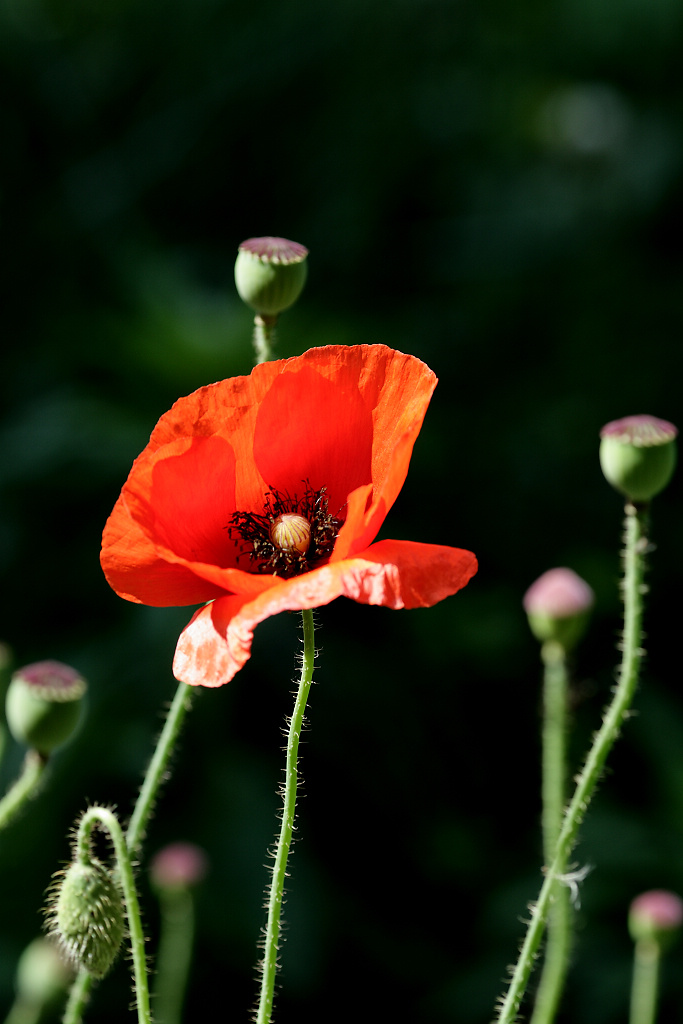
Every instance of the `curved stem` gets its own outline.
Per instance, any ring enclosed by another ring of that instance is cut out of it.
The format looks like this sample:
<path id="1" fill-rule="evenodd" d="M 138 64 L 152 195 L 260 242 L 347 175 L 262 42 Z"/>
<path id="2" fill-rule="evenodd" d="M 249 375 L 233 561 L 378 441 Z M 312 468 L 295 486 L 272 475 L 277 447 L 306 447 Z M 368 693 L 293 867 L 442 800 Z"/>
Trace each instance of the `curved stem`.
<path id="1" fill-rule="evenodd" d="M 565 650 L 559 643 L 547 642 L 542 646 L 541 655 L 544 665 L 544 694 L 542 796 L 543 811 L 542 816 L 544 859 L 545 864 L 551 864 L 562 823 L 562 816 L 565 803 L 566 773 L 566 732 L 568 676 Z M 548 920 L 548 931 L 543 968 L 532 1017 L 532 1024 L 551 1024 L 556 1014 L 567 973 L 571 943 L 572 910 L 569 889 L 556 880 Z M 566 873 L 566 864 L 560 869 L 560 874 Z"/>
<path id="2" fill-rule="evenodd" d="M 83 967 L 78 973 L 71 988 L 65 1010 L 62 1019 L 62 1024 L 80 1024 L 86 1006 L 89 1000 L 91 990 L 94 980 L 93 976 Z"/>
<path id="3" fill-rule="evenodd" d="M 153 756 L 147 771 L 132 815 L 126 831 L 126 840 L 129 851 L 134 854 L 142 842 L 144 833 L 161 785 L 166 776 L 168 764 L 187 712 L 190 707 L 196 688 L 180 682 L 170 708 Z"/>
<path id="4" fill-rule="evenodd" d="M 268 912 L 264 946 L 264 956 L 260 966 L 262 977 L 256 1024 L 270 1024 L 272 1014 L 281 918 L 287 862 L 292 839 L 298 781 L 298 747 L 303 724 L 305 708 L 312 681 L 315 653 L 313 612 L 305 609 L 302 614 L 304 648 L 300 680 L 293 713 L 289 725 L 286 759 L 286 776 L 283 792 L 283 809 L 280 832 L 278 839 L 268 902 Z"/>
<path id="5" fill-rule="evenodd" d="M 36 794 L 47 764 L 47 759 L 34 750 L 29 750 L 26 755 L 21 774 L 0 802 L 0 829 L 4 829 L 28 801 Z"/>
<path id="6" fill-rule="evenodd" d="M 77 834 L 76 845 L 77 854 L 82 863 L 88 864 L 91 860 L 91 849 L 90 834 L 95 823 L 100 823 L 109 833 L 114 847 L 117 865 L 125 900 L 134 972 L 134 981 L 139 1024 L 151 1024 L 151 1019 L 145 950 L 145 942 L 131 860 L 125 837 L 117 818 L 109 808 L 95 806 L 88 809 L 81 820 Z"/>
<path id="7" fill-rule="evenodd" d="M 630 1006 L 629 1024 L 655 1024 L 661 951 L 659 943 L 650 939 L 639 939 L 635 943 L 633 973 Z"/>
<path id="8" fill-rule="evenodd" d="M 512 1024 L 516 1019 L 542 937 L 555 883 L 562 875 L 576 841 L 578 830 L 595 790 L 607 757 L 617 738 L 632 702 L 637 685 L 642 651 L 640 647 L 642 632 L 644 556 L 647 546 L 645 507 L 628 504 L 625 510 L 624 580 L 622 585 L 624 602 L 624 626 L 621 663 L 613 700 L 606 709 L 601 727 L 595 737 L 565 815 L 552 862 L 549 866 L 536 903 L 531 906 L 528 928 L 508 990 L 501 1004 L 497 1020 L 501 1024 Z"/>
<path id="9" fill-rule="evenodd" d="M 171 705 L 154 753 L 147 771 L 126 832 L 126 844 L 130 854 L 134 855 L 141 844 L 148 821 L 162 783 L 167 776 L 169 762 L 196 689 L 180 681 Z M 81 968 L 74 982 L 61 1024 L 80 1024 L 86 1007 L 94 980 L 85 968 Z"/>

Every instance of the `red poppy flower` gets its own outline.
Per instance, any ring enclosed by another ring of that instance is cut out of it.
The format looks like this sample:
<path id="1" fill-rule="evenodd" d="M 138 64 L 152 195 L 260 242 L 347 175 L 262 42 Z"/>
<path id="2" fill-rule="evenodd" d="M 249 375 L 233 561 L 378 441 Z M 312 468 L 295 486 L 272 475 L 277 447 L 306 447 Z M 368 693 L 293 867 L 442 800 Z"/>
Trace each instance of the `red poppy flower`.
<path id="1" fill-rule="evenodd" d="M 104 530 L 101 562 L 109 583 L 122 598 L 156 607 L 206 602 L 181 633 L 174 660 L 174 675 L 188 684 L 215 686 L 228 682 L 250 657 L 253 629 L 260 621 L 281 611 L 308 609 L 326 604 L 340 596 L 396 609 L 430 606 L 461 589 L 477 570 L 473 553 L 449 547 L 394 540 L 373 541 L 404 483 L 411 453 L 437 380 L 431 369 L 415 358 L 380 345 L 320 347 L 292 359 L 262 363 L 247 377 L 237 377 L 204 387 L 179 401 L 159 421 L 144 452 L 138 457 Z"/>

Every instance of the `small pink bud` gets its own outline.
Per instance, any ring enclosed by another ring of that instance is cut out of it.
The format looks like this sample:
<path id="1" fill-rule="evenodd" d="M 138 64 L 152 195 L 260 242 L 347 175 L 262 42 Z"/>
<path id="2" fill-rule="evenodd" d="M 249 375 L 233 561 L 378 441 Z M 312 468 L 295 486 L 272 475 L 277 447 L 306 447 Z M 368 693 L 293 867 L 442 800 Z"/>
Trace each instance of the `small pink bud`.
<path id="1" fill-rule="evenodd" d="M 585 627 L 588 614 L 594 602 L 594 594 L 588 584 L 571 569 L 562 567 L 549 570 L 539 577 L 528 589 L 523 599 L 523 605 L 528 617 L 531 630 L 541 643 L 552 639 L 568 649 L 575 645 Z"/>
<path id="2" fill-rule="evenodd" d="M 202 849 L 194 844 L 187 842 L 177 842 L 168 845 L 158 852 L 153 859 L 151 866 L 151 876 L 153 884 L 160 889 L 190 888 L 203 880 L 208 870 L 208 863 L 206 855 Z"/>
<path id="3" fill-rule="evenodd" d="M 559 618 L 567 617 L 590 610 L 594 601 L 594 594 L 588 584 L 571 569 L 562 567 L 549 570 L 540 576 L 528 589 L 523 600 L 525 611 L 529 614 L 536 612 Z"/>
<path id="4" fill-rule="evenodd" d="M 641 894 L 632 901 L 629 912 L 629 930 L 634 941 L 641 939 L 651 939 L 660 943 L 672 939 L 683 923 L 683 900 L 673 893 L 665 890 L 653 890 Z"/>

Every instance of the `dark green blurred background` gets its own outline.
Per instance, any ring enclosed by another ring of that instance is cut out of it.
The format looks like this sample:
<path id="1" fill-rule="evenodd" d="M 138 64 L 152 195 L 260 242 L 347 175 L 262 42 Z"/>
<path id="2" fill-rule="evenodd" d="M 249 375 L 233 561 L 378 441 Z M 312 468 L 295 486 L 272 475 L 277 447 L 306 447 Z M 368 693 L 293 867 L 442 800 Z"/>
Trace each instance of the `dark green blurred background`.
<path id="1" fill-rule="evenodd" d="M 326 343 L 384 342 L 425 359 L 441 378 L 406 483 L 382 535 L 454 544 L 477 552 L 481 571 L 465 592 L 430 611 L 395 613 L 339 601 L 319 612 L 321 652 L 303 758 L 305 783 L 288 905 L 279 1022 L 414 1020 L 430 1024 L 487 1022 L 522 931 L 521 918 L 539 886 L 538 656 L 521 611 L 522 592 L 544 569 L 566 563 L 584 576 L 598 594 L 593 626 L 577 659 L 574 757 L 578 762 L 608 696 L 617 655 L 620 500 L 602 481 L 597 462 L 597 431 L 609 419 L 643 411 L 682 423 L 683 9 L 677 0 L 336 0 L 0 0 L 0 207 L 3 256 L 0 544 L 3 590 L 2 634 L 20 664 L 51 656 L 72 663 L 91 680 L 90 719 L 77 740 L 56 758 L 48 788 L 0 843 L 0 998 L 9 1006 L 15 958 L 41 927 L 39 907 L 51 874 L 68 856 L 67 832 L 88 800 L 112 802 L 128 814 L 174 684 L 170 670 L 175 639 L 192 612 L 128 606 L 109 590 L 97 564 L 101 529 L 132 463 L 159 416 L 179 396 L 211 380 L 250 371 L 250 315 L 233 294 L 232 268 L 238 242 L 251 235 L 279 233 L 309 246 L 310 275 L 304 298 L 281 321 L 279 353 L 286 356 Z M 255 990 L 253 964 L 282 763 L 280 725 L 290 706 L 298 632 L 297 616 L 281 616 L 258 627 L 252 661 L 228 688 L 199 694 L 145 849 L 147 857 L 169 840 L 190 839 L 205 847 L 213 868 L 199 898 L 198 954 L 185 1017 L 247 1021 Z M 683 717 L 680 653 L 681 475 L 655 506 L 647 660 L 638 704 L 582 833 L 576 863 L 595 865 L 583 888 L 574 968 L 561 1021 L 595 1024 L 625 1019 L 631 950 L 625 927 L 628 902 L 643 889 L 668 886 L 683 894 Z M 104 1023 L 133 1018 L 124 960 L 97 993 L 88 1019 Z M 683 1004 L 682 948 L 670 955 L 664 980 L 668 1020 Z M 143 862 L 139 878 L 153 942 L 158 922 Z M 12 750 L 2 773 L 5 785 L 18 769 L 21 752 Z"/>

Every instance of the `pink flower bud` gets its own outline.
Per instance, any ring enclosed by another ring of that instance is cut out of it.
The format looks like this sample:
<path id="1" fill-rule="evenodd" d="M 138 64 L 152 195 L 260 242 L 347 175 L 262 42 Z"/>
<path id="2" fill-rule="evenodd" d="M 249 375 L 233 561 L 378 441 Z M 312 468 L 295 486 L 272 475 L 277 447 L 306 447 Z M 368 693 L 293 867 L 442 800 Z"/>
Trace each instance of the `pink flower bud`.
<path id="1" fill-rule="evenodd" d="M 523 605 L 528 617 L 531 630 L 540 642 L 552 640 L 569 649 L 576 644 L 585 627 L 588 614 L 594 602 L 594 593 L 585 581 L 569 568 L 555 568 L 544 573 L 528 589 L 523 599 Z"/>
<path id="2" fill-rule="evenodd" d="M 204 879 L 208 869 L 208 863 L 206 855 L 200 847 L 188 842 L 177 842 L 168 845 L 158 852 L 153 859 L 151 866 L 151 876 L 153 884 L 160 889 L 188 888 L 196 885 Z"/>
<path id="3" fill-rule="evenodd" d="M 673 893 L 665 890 L 652 890 L 641 894 L 632 901 L 629 912 L 629 930 L 634 941 L 641 939 L 651 939 L 660 943 L 672 939 L 683 923 L 683 900 Z"/>

